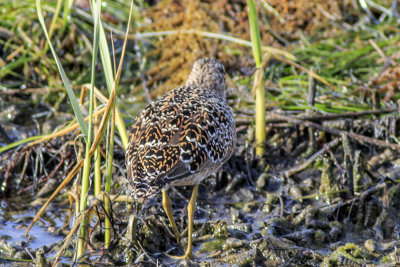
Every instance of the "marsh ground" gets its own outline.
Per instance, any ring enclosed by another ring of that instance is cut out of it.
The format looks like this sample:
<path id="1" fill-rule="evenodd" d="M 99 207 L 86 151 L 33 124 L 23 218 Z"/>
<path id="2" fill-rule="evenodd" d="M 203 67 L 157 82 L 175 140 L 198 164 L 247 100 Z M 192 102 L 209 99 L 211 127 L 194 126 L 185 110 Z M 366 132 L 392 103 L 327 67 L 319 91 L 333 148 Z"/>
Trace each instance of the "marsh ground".
<path id="1" fill-rule="evenodd" d="M 227 69 L 228 101 L 234 112 L 238 130 L 238 143 L 235 154 L 219 173 L 203 182 L 200 188 L 195 217 L 195 251 L 198 258 L 188 264 L 253 266 L 268 265 L 337 266 L 394 265 L 399 263 L 400 208 L 399 203 L 399 125 L 398 110 L 400 67 L 400 44 L 398 8 L 390 1 L 256 1 L 263 44 L 290 53 L 295 59 L 279 54 L 268 61 L 264 74 L 267 103 L 267 139 L 265 154 L 261 159 L 254 155 L 254 99 L 251 93 L 254 65 L 250 47 L 225 38 L 231 36 L 250 41 L 245 1 L 137 1 L 117 98 L 117 103 L 128 126 L 134 116 L 152 99 L 183 83 L 193 62 L 200 57 L 217 57 Z M 64 188 L 25 239 L 24 233 L 35 213 L 76 164 L 81 153 L 82 139 L 76 131 L 30 146 L 26 143 L 7 149 L 10 144 L 34 136 L 43 135 L 60 130 L 74 118 L 51 52 L 41 53 L 47 46 L 37 19 L 34 0 L 2 4 L 0 18 L 0 167 L 1 199 L 0 216 L 0 263 L 25 265 L 53 261 L 73 223 L 68 220 L 70 211 L 69 196 L 77 195 L 80 174 Z M 96 204 L 89 233 L 90 239 L 86 261 L 94 264 L 109 265 L 177 265 L 182 264 L 165 256 L 164 252 L 174 255 L 182 253 L 169 230 L 167 218 L 161 207 L 160 196 L 142 203 L 112 202 L 112 240 L 110 249 L 103 249 L 104 210 L 101 201 Z M 78 96 L 83 84 L 90 82 L 93 22 L 87 1 L 75 1 L 69 10 L 67 0 L 62 6 L 59 17 L 51 23 L 58 2 L 43 2 L 43 8 L 48 28 L 54 25 L 52 36 L 58 54 Z M 104 1 L 102 19 L 110 44 L 112 31 L 116 59 L 121 56 L 121 49 L 130 5 L 129 1 Z M 117 132 L 115 144 L 112 195 L 130 194 L 123 181 L 125 175 L 124 152 Z M 192 189 L 183 187 L 169 189 L 178 226 L 182 231 L 186 226 L 186 204 Z M 97 64 L 96 86 L 107 96 L 102 66 Z M 72 265 L 75 243 L 72 239 L 63 255 L 62 262 Z M 85 100 L 81 109 L 88 109 Z"/>

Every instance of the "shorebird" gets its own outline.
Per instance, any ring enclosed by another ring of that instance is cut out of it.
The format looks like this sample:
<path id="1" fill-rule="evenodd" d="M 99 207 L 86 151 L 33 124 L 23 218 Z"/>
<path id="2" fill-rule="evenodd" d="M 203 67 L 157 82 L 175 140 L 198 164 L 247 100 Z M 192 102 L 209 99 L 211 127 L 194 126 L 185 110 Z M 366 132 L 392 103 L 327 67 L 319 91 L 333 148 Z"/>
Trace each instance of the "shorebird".
<path id="1" fill-rule="evenodd" d="M 188 204 L 188 241 L 187 248 L 183 256 L 171 256 L 185 259 L 193 257 L 192 241 L 193 223 L 193 218 L 199 183 L 220 168 L 232 155 L 236 141 L 236 133 L 235 124 L 232 112 L 226 102 L 225 95 L 226 88 L 224 67 L 220 61 L 214 59 L 204 58 L 196 61 L 184 86 L 176 88 L 146 107 L 136 118 L 131 128 L 129 145 L 126 152 L 126 158 L 127 178 L 133 189 L 131 194 L 134 199 L 142 199 L 152 197 L 161 190 L 162 194 L 162 203 L 179 246 L 180 244 L 180 234 L 177 228 L 171 209 L 171 201 L 166 191 L 169 186 L 181 186 L 194 185 L 192 195 Z"/>

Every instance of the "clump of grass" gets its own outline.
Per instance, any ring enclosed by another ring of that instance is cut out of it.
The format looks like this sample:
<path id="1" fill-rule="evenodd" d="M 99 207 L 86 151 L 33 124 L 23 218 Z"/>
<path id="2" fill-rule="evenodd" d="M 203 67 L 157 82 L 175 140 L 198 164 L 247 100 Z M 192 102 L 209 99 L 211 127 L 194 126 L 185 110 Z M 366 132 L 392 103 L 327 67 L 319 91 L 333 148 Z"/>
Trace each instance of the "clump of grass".
<path id="1" fill-rule="evenodd" d="M 339 32 L 333 39 L 322 39 L 310 44 L 304 44 L 297 49 L 293 50 L 293 54 L 305 69 L 315 68 L 319 76 L 334 86 L 328 86 L 317 80 L 317 94 L 314 109 L 323 112 L 332 112 L 337 113 L 349 111 L 361 111 L 370 109 L 378 104 L 382 106 L 393 106 L 399 100 L 399 95 L 396 91 L 396 79 L 395 70 L 399 63 L 399 57 L 396 48 L 399 43 L 399 38 L 389 23 L 385 23 L 361 30 L 357 34 L 352 30 Z M 286 63 L 277 61 L 270 64 L 266 71 L 266 76 L 270 77 L 268 83 L 270 88 L 275 88 L 267 91 L 267 95 L 271 106 L 275 107 L 279 104 L 281 108 L 288 110 L 296 110 L 301 111 L 309 108 L 307 104 L 307 91 L 309 74 Z M 374 94 L 381 95 L 380 99 L 374 99 Z M 377 34 L 382 37 L 372 39 Z"/>
<path id="2" fill-rule="evenodd" d="M 80 218 L 80 229 L 76 252 L 76 258 L 80 260 L 86 250 L 86 246 L 88 218 L 90 215 L 86 214 L 87 200 L 89 189 L 89 182 L 90 170 L 92 166 L 92 156 L 95 150 L 98 151 L 100 142 L 104 135 L 106 125 L 111 113 L 114 114 L 111 121 L 114 123 L 117 116 L 117 125 L 120 130 L 120 135 L 125 148 L 127 145 L 127 138 L 125 126 L 120 116 L 116 111 L 115 104 L 116 89 L 118 85 L 126 45 L 127 37 L 125 40 L 121 60 L 118 71 L 114 81 L 114 74 L 112 70 L 110 58 L 107 48 L 107 41 L 105 37 L 104 30 L 101 26 L 100 22 L 101 4 L 101 0 L 91 1 L 92 10 L 94 21 L 94 31 L 93 50 L 91 70 L 91 80 L 89 102 L 89 121 L 87 126 L 83 118 L 82 112 L 80 108 L 69 81 L 54 48 L 53 47 L 43 18 L 41 1 L 37 0 L 37 11 L 40 22 L 43 29 L 49 46 L 56 61 L 61 76 L 69 95 L 69 99 L 79 123 L 81 131 L 85 138 L 85 157 L 76 166 L 73 173 L 75 174 L 80 167 L 83 167 L 81 183 L 81 192 L 79 200 L 79 208 L 76 216 Z M 103 54 L 106 50 L 108 56 L 102 54 L 102 59 L 105 66 L 106 77 L 109 84 L 110 97 L 108 100 L 107 106 L 102 118 L 100 125 L 96 127 L 97 132 L 93 139 L 93 121 L 95 86 L 95 70 L 97 59 L 97 53 L 99 46 Z M 108 151 L 112 156 L 107 158 L 107 174 L 106 185 L 102 187 L 110 194 L 111 173 L 112 159 L 113 152 L 114 134 L 110 134 L 108 141 Z M 101 187 L 98 183 L 101 181 L 100 172 L 96 170 L 95 175 L 94 192 L 98 195 Z M 106 227 L 105 242 L 107 248 L 109 246 L 110 238 L 110 221 L 106 218 Z M 106 204 L 106 212 L 110 213 L 110 209 L 108 204 Z M 42 214 L 39 213 L 36 218 Z M 97 168 L 99 163 L 96 163 Z"/>
<path id="3" fill-rule="evenodd" d="M 250 49 L 244 49 L 241 45 L 219 39 L 210 39 L 209 37 L 186 32 L 190 30 L 227 35 L 244 40 L 250 40 L 249 18 L 245 2 L 235 1 L 228 3 L 224 1 L 191 1 L 187 3 L 183 1 L 168 0 L 159 2 L 155 5 L 145 9 L 142 14 L 146 19 L 139 31 L 146 33 L 161 33 L 159 39 L 145 39 L 146 45 L 150 43 L 152 45 L 144 51 L 146 67 L 146 85 L 154 97 L 184 83 L 193 62 L 200 57 L 215 57 L 221 60 L 232 77 L 238 74 L 247 74 L 253 70 L 254 62 L 250 55 Z M 281 48 L 288 45 L 294 40 L 299 40 L 304 36 L 298 33 L 315 34 L 322 25 L 331 27 L 329 17 L 323 14 L 333 14 L 338 17 L 348 16 L 346 9 L 352 5 L 338 1 L 323 4 L 319 1 L 274 1 L 270 2 L 264 1 L 259 1 L 260 7 L 257 12 L 259 16 L 262 44 L 277 48 Z M 170 31 L 177 32 L 174 34 L 161 34 Z M 137 83 L 138 88 L 142 88 L 143 84 Z M 152 64 L 155 60 L 158 64 Z M 235 84 L 231 80 L 230 85 Z"/>

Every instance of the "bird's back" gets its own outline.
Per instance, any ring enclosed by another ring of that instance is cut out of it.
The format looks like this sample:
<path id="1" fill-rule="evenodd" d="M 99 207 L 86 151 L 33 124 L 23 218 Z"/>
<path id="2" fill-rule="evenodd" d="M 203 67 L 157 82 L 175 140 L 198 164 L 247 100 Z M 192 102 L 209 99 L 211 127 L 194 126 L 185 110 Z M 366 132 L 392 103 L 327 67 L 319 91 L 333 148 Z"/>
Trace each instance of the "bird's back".
<path id="1" fill-rule="evenodd" d="M 175 89 L 145 108 L 136 119 L 131 129 L 130 143 L 126 153 L 127 176 L 133 188 L 132 197 L 137 198 L 146 198 L 156 193 L 167 185 L 185 185 L 196 184 L 219 168 L 231 155 L 234 149 L 236 136 L 233 115 L 223 96 L 207 88 L 195 85 L 188 85 Z"/>

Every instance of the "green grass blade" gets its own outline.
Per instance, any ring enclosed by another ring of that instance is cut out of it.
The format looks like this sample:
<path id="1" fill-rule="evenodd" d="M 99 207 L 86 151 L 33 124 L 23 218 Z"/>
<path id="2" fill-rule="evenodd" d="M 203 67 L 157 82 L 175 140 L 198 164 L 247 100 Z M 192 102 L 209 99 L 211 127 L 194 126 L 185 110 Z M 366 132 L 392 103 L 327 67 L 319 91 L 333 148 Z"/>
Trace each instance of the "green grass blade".
<path id="1" fill-rule="evenodd" d="M 24 55 L 19 58 L 3 67 L 0 68 L 0 80 L 1 80 L 8 74 L 13 72 L 13 70 L 19 67 L 28 62 L 32 61 L 32 58 L 26 55 Z"/>
<path id="2" fill-rule="evenodd" d="M 3 147 L 0 147 L 0 154 L 6 151 L 23 144 L 26 143 L 37 140 L 38 140 L 45 136 L 43 135 L 39 136 L 32 136 L 24 139 L 7 145 Z"/>
<path id="3" fill-rule="evenodd" d="M 106 172 L 105 191 L 109 195 L 111 191 L 111 187 L 113 170 L 113 166 L 114 144 L 114 135 L 115 131 L 114 127 L 115 123 L 115 109 L 113 108 L 109 129 L 109 136 L 106 148 L 107 149 L 106 160 Z M 105 201 L 105 209 L 108 216 L 105 216 L 105 240 L 104 238 L 105 248 L 109 249 L 111 238 L 111 229 L 112 225 L 110 219 L 111 210 L 110 208 L 109 201 Z"/>
<path id="4" fill-rule="evenodd" d="M 261 65 L 261 60 L 262 56 L 261 51 L 261 40 L 260 33 L 258 25 L 258 21 L 256 9 L 254 0 L 248 0 L 249 14 L 249 18 L 250 28 L 252 47 L 254 60 L 255 60 L 256 66 L 258 69 Z"/>
<path id="5" fill-rule="evenodd" d="M 61 10 L 63 0 L 57 0 L 57 4 L 55 14 L 54 12 L 53 17 L 49 28 L 48 35 L 49 33 L 49 38 L 51 38 L 55 29 L 57 19 L 58 19 L 59 14 Z"/>
<path id="6" fill-rule="evenodd" d="M 93 0 L 92 3 L 93 8 L 94 30 L 93 50 L 91 70 L 91 83 L 89 105 L 89 122 L 87 143 L 86 147 L 84 164 L 82 174 L 81 190 L 80 203 L 80 213 L 83 214 L 87 206 L 87 197 L 90 183 L 89 179 L 91 167 L 91 160 L 92 156 L 90 152 L 92 143 L 92 117 L 94 106 L 94 93 L 95 71 L 98 50 L 99 44 L 99 28 L 100 22 L 101 4 L 101 0 Z M 86 226 L 88 222 L 85 216 L 82 220 L 80 227 L 80 231 L 78 243 L 77 256 L 78 260 L 81 257 L 86 249 L 86 237 L 87 231 Z"/>
<path id="7" fill-rule="evenodd" d="M 48 43 L 54 57 L 62 79 L 68 94 L 72 108 L 79 123 L 81 130 L 84 136 L 87 141 L 88 131 L 87 126 L 85 122 L 77 100 L 74 93 L 71 85 L 68 79 L 59 59 L 52 44 L 46 29 L 45 22 L 43 17 L 42 10 L 41 0 L 36 0 L 37 12 L 39 20 L 45 34 Z"/>
<path id="8" fill-rule="evenodd" d="M 110 54 L 106 36 L 104 30 L 104 28 L 101 24 L 99 29 L 100 33 L 100 53 L 104 70 L 106 81 L 108 92 L 111 93 L 114 83 L 114 77 L 113 72 L 114 74 L 112 67 Z"/>
<path id="9" fill-rule="evenodd" d="M 252 42 L 242 39 L 231 36 L 227 34 L 216 33 L 191 29 L 188 30 L 171 30 L 155 32 L 148 32 L 142 33 L 138 32 L 132 35 L 131 34 L 131 38 L 140 40 L 145 39 L 152 37 L 183 34 L 193 34 L 198 35 L 204 37 L 215 39 L 222 40 L 245 46 L 252 47 Z M 279 55 L 291 60 L 296 60 L 296 57 L 292 54 L 282 49 L 275 48 L 271 46 L 261 46 L 262 51 L 271 53 L 273 55 Z"/>
<path id="10" fill-rule="evenodd" d="M 99 42 L 100 54 L 106 80 L 107 88 L 108 92 L 111 94 L 114 84 L 114 70 L 113 72 L 109 49 L 106 36 L 104 30 L 103 24 L 99 24 Z M 116 122 L 120 137 L 124 148 L 127 148 L 128 144 L 128 137 L 126 127 L 121 116 L 117 106 L 115 106 L 116 114 L 117 112 L 116 118 Z M 93 6 L 92 8 L 92 14 L 94 14 Z"/>
<path id="11" fill-rule="evenodd" d="M 88 148 L 92 145 L 91 139 L 92 125 L 92 116 L 94 108 L 94 99 L 95 77 L 95 71 L 97 59 L 99 44 L 99 24 L 100 26 L 101 1 L 99 0 L 96 3 L 95 13 L 94 20 L 94 30 L 93 51 L 91 71 L 91 82 L 90 93 L 89 116 L 89 136 L 90 144 L 88 140 Z M 100 174 L 100 170 L 96 173 L 95 171 L 94 188 L 96 196 L 100 191 L 101 186 L 100 183 L 101 177 L 95 174 Z M 98 157 L 96 160 L 96 165 L 100 168 L 100 158 Z M 96 153 L 99 157 L 100 154 L 96 148 Z"/>
<path id="12" fill-rule="evenodd" d="M 66 0 L 64 4 L 63 21 L 62 29 L 63 28 L 64 30 L 67 25 L 68 19 L 68 17 L 70 14 L 73 4 L 74 1 L 72 0 Z"/>

